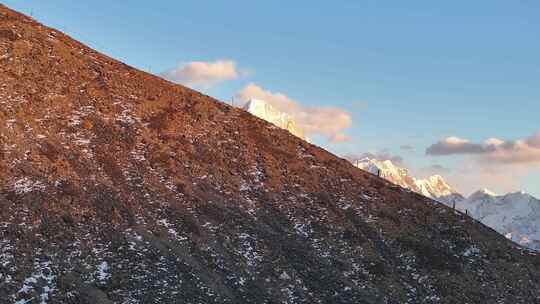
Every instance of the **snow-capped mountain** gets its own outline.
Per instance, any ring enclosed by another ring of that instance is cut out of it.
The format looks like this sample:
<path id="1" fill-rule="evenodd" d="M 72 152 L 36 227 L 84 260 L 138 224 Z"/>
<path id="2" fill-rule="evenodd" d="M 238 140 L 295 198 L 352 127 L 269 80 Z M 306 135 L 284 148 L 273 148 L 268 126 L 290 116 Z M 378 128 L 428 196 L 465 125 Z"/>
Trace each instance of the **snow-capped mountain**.
<path id="1" fill-rule="evenodd" d="M 518 192 L 500 195 L 486 189 L 479 190 L 466 198 L 454 189 L 439 175 L 434 175 L 424 179 L 417 179 L 409 174 L 407 169 L 395 165 L 389 160 L 381 160 L 365 158 L 354 163 L 361 169 L 382 177 L 398 185 L 439 201 L 451 207 L 455 204 L 456 208 L 463 212 L 467 211 L 469 215 L 519 244 L 534 250 L 540 250 L 540 200 L 524 192 Z"/>
<path id="2" fill-rule="evenodd" d="M 418 192 L 426 196 L 431 197 L 438 199 L 447 199 L 448 197 L 452 197 L 459 193 L 454 189 L 446 182 L 442 176 L 438 175 L 434 175 L 424 179 L 419 179 L 415 181 L 415 185 L 417 186 L 419 190 Z"/>
<path id="3" fill-rule="evenodd" d="M 380 160 L 368 158 L 364 158 L 355 162 L 355 165 L 359 168 L 386 179 L 393 183 L 428 197 L 445 202 L 451 202 L 455 200 L 462 200 L 463 198 L 460 194 L 447 183 L 441 175 L 434 175 L 424 179 L 418 179 L 410 175 L 407 169 L 397 166 L 389 160 L 380 161 Z"/>
<path id="4" fill-rule="evenodd" d="M 280 128 L 288 130 L 292 134 L 300 138 L 306 140 L 304 132 L 296 123 L 292 117 L 285 113 L 281 112 L 273 107 L 269 104 L 262 100 L 255 99 L 251 99 L 244 105 L 243 109 L 248 112 L 254 115 L 275 125 Z"/>
<path id="5" fill-rule="evenodd" d="M 515 242 L 532 249 L 536 250 L 540 250 L 540 201 L 527 193 L 521 192 L 510 193 L 505 195 L 498 195 L 488 190 L 484 189 L 474 193 L 464 200 L 456 202 L 456 208 L 463 211 L 467 210 L 470 215 Z"/>

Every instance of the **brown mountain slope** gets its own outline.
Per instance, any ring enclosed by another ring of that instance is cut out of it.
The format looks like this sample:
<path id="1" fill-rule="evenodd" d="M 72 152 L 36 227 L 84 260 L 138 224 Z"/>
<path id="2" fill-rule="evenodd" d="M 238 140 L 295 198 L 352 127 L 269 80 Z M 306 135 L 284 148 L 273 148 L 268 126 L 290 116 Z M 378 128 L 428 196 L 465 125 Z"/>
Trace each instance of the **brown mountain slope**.
<path id="1" fill-rule="evenodd" d="M 257 118 L 201 94 L 134 69 L 94 51 L 60 33 L 0 5 L 0 303 L 540 303 L 540 258 L 514 245 L 490 229 L 450 209 L 358 170 L 347 162 Z"/>

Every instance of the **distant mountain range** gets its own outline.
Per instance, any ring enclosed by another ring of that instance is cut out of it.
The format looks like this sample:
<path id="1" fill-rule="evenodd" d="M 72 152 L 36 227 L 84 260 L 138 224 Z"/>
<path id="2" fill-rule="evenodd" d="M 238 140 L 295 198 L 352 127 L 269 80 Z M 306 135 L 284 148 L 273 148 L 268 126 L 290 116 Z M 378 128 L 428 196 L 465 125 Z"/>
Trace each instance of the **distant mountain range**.
<path id="1" fill-rule="evenodd" d="M 456 208 L 462 211 L 467 209 L 471 216 L 479 220 L 486 225 L 494 229 L 513 241 L 529 248 L 536 250 L 540 250 L 540 200 L 526 193 L 522 192 L 509 193 L 504 195 L 498 195 L 486 189 L 475 192 L 466 199 L 456 202 Z"/>
<path id="2" fill-rule="evenodd" d="M 446 182 L 442 176 L 434 175 L 424 179 L 418 179 L 412 176 L 407 169 L 395 165 L 389 160 L 381 160 L 366 158 L 354 161 L 355 166 L 386 179 L 390 182 L 441 202 L 449 206 L 455 205 L 457 209 L 463 212 L 467 211 L 471 216 L 517 243 L 534 250 L 540 250 L 540 200 L 524 192 L 520 192 L 498 195 L 486 189 L 479 190 L 466 198 Z"/>

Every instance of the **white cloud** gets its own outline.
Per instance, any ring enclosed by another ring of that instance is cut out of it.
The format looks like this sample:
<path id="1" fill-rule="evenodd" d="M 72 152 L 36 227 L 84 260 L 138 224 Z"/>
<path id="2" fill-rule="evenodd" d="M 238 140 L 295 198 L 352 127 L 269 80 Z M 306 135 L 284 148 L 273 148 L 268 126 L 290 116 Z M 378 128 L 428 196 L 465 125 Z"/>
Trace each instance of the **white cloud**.
<path id="1" fill-rule="evenodd" d="M 230 60 L 216 60 L 218 61 L 210 62 L 196 61 L 180 64 L 175 68 L 161 73 L 161 76 L 173 82 L 179 83 L 188 86 L 198 86 L 207 87 L 224 81 L 237 79 L 243 72 L 239 71 L 234 61 Z"/>
<path id="2" fill-rule="evenodd" d="M 445 142 L 449 144 L 464 144 L 469 142 L 469 140 L 464 139 L 457 137 L 453 136 L 445 139 Z"/>
<path id="3" fill-rule="evenodd" d="M 442 140 L 434 144 L 427 148 L 426 154 L 435 156 L 448 155 L 455 155 L 459 154 L 466 155 L 477 155 L 477 160 L 490 163 L 515 164 L 533 164 L 540 165 L 540 132 L 524 139 L 510 140 L 505 141 L 497 138 L 490 138 L 481 143 L 471 143 L 470 141 L 454 137 L 450 137 Z"/>
<path id="4" fill-rule="evenodd" d="M 282 93 L 271 92 L 260 87 L 255 84 L 251 83 L 238 92 L 237 96 L 242 102 L 246 102 L 251 98 L 263 100 L 278 110 L 291 116 L 300 127 L 309 135 L 322 135 L 332 142 L 339 142 L 348 141 L 352 138 L 342 132 L 352 126 L 352 115 L 340 108 L 334 107 L 309 106 L 304 105 Z"/>
<path id="5" fill-rule="evenodd" d="M 484 141 L 485 146 L 486 145 L 490 145 L 497 146 L 504 144 L 504 141 L 500 139 L 496 138 L 490 138 Z"/>
<path id="6" fill-rule="evenodd" d="M 441 140 L 427 148 L 426 153 L 428 155 L 439 156 L 443 155 L 464 154 L 482 154 L 490 152 L 494 150 L 496 146 L 492 139 L 480 144 L 476 143 L 472 143 L 468 140 L 457 137 L 448 137 L 442 140 Z"/>
<path id="7" fill-rule="evenodd" d="M 475 142 L 455 137 L 443 139 L 432 145 L 426 149 L 426 154 L 431 156 L 460 155 L 464 156 L 448 179 L 459 188 L 465 191 L 474 191 L 480 188 L 489 188 L 501 193 L 520 190 L 526 177 L 532 172 L 537 172 L 540 167 L 540 131 L 529 137 L 511 140 L 503 140 L 495 137 L 489 138 L 483 141 Z"/>

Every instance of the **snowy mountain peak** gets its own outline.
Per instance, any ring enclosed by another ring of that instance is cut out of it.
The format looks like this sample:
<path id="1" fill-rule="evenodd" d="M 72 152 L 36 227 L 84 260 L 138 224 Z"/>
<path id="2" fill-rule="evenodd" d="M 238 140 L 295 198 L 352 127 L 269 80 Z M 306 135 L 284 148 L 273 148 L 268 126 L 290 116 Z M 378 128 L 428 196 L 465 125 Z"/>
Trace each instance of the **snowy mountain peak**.
<path id="1" fill-rule="evenodd" d="M 475 200 L 480 199 L 484 197 L 494 197 L 498 196 L 496 193 L 485 188 L 483 188 L 471 194 L 468 199 L 471 200 Z"/>
<path id="2" fill-rule="evenodd" d="M 444 179 L 441 175 L 433 175 L 428 178 L 428 179 L 433 182 L 437 182 L 446 183 Z"/>
<path id="3" fill-rule="evenodd" d="M 243 109 L 248 112 L 254 115 L 275 125 L 280 128 L 288 130 L 292 134 L 302 139 L 306 140 L 303 130 L 297 124 L 291 116 L 276 109 L 268 103 L 263 100 L 255 99 L 251 99 L 244 105 Z"/>
<path id="4" fill-rule="evenodd" d="M 381 160 L 366 158 L 363 159 L 359 160 L 354 164 L 358 167 L 373 174 L 378 175 L 402 187 L 406 188 L 434 199 L 443 199 L 457 193 L 444 179 L 441 175 L 434 175 L 424 179 L 417 179 L 409 174 L 407 169 L 397 166 L 390 160 Z"/>
<path id="5" fill-rule="evenodd" d="M 458 202 L 456 207 L 463 211 L 467 210 L 471 216 L 479 220 L 486 225 L 491 227 L 515 242 L 535 250 L 540 250 L 540 201 L 529 194 L 522 192 L 516 192 L 503 195 L 498 195 L 486 189 L 482 189 L 474 193 L 465 200 Z"/>
<path id="6" fill-rule="evenodd" d="M 438 175 L 435 175 L 431 176 L 426 179 L 431 185 L 435 186 L 440 189 L 449 192 L 451 192 L 447 194 L 455 193 L 457 192 L 446 182 L 442 176 Z"/>
<path id="7" fill-rule="evenodd" d="M 494 192 L 486 188 L 482 188 L 484 189 L 478 190 L 484 194 L 491 196 L 496 196 L 498 195 Z"/>

